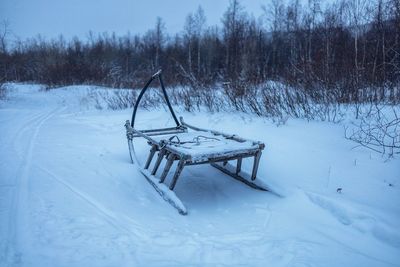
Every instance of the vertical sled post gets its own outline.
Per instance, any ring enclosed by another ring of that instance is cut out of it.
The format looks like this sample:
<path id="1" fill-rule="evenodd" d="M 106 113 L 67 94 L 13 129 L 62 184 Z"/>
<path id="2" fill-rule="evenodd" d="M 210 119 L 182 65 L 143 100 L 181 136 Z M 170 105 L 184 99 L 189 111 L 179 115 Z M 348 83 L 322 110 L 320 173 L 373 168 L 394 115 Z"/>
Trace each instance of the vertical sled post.
<path id="1" fill-rule="evenodd" d="M 182 157 L 179 161 L 177 168 L 171 183 L 169 189 L 172 190 L 173 190 L 180 175 L 182 171 L 185 164 L 185 159 L 183 158 Z"/>
<path id="2" fill-rule="evenodd" d="M 236 174 L 239 174 L 241 170 L 242 160 L 241 156 L 240 158 L 237 159 Z"/>
<path id="3" fill-rule="evenodd" d="M 256 155 L 254 157 L 253 169 L 252 170 L 251 180 L 254 181 L 256 178 L 257 173 L 260 159 L 261 155 L 261 151 L 257 151 Z"/>
<path id="4" fill-rule="evenodd" d="M 166 164 L 163 172 L 160 178 L 160 183 L 163 183 L 176 157 L 173 153 L 170 153 L 168 156 L 168 160 Z"/>
<path id="5" fill-rule="evenodd" d="M 148 157 L 148 158 L 144 167 L 144 169 L 148 169 L 151 162 L 157 149 L 157 146 L 156 145 L 152 145 L 149 156 Z"/>
<path id="6" fill-rule="evenodd" d="M 159 152 L 157 160 L 155 164 L 151 173 L 151 175 L 155 175 L 166 152 L 166 150 L 165 149 L 161 149 L 161 151 Z"/>

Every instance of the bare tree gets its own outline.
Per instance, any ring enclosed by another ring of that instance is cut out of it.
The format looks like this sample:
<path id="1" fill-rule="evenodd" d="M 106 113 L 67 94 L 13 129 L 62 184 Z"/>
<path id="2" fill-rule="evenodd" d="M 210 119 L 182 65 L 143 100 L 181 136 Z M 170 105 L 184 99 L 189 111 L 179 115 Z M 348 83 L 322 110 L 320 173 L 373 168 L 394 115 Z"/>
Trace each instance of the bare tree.
<path id="1" fill-rule="evenodd" d="M 241 53 L 244 40 L 243 32 L 246 18 L 248 14 L 244 11 L 244 7 L 240 4 L 238 0 L 231 0 L 227 10 L 224 15 L 223 20 L 223 28 L 224 38 L 226 49 L 226 54 L 225 58 L 226 64 L 225 66 L 228 78 L 234 78 L 240 77 L 240 67 L 242 63 Z"/>
<path id="2" fill-rule="evenodd" d="M 7 39 L 8 37 L 11 33 L 10 27 L 10 23 L 6 20 L 3 20 L 0 24 L 0 52 L 2 53 L 6 53 L 7 49 Z"/>
<path id="3" fill-rule="evenodd" d="M 187 60 L 189 72 L 192 73 L 192 46 L 193 40 L 195 33 L 195 25 L 194 17 L 192 13 L 191 13 L 187 15 L 184 27 L 185 33 L 185 38 L 187 41 L 187 46 L 188 56 Z"/>
<path id="4" fill-rule="evenodd" d="M 359 72 L 363 67 L 364 60 L 361 61 L 362 66 L 359 65 L 359 40 L 363 33 L 365 26 L 368 21 L 368 14 L 370 10 L 370 2 L 367 0 L 348 0 L 348 13 L 350 26 L 353 30 L 354 36 L 354 58 L 355 78 L 358 85 L 359 79 Z M 365 54 L 365 49 L 363 54 L 362 58 L 364 58 Z M 364 43 L 365 45 L 365 40 Z"/>
<path id="5" fill-rule="evenodd" d="M 390 109 L 393 112 L 383 111 L 384 108 L 387 109 L 391 107 L 380 107 L 376 105 L 371 105 L 370 109 L 363 115 L 358 124 L 354 124 L 354 127 L 350 133 L 348 129 L 346 129 L 346 138 L 353 141 L 362 146 L 372 150 L 392 157 L 396 154 L 400 154 L 400 119 L 399 108 L 395 106 Z"/>
<path id="6" fill-rule="evenodd" d="M 155 66 L 157 69 L 160 65 L 160 54 L 164 44 L 166 40 L 165 33 L 165 24 L 161 18 L 162 17 L 157 17 L 155 31 L 155 39 L 156 49 L 155 62 Z"/>
<path id="7" fill-rule="evenodd" d="M 282 41 L 284 38 L 283 34 L 284 30 L 285 10 L 285 5 L 279 0 L 272 0 L 269 5 L 265 6 L 261 6 L 264 12 L 264 16 L 266 19 L 268 30 L 272 32 L 271 39 L 271 58 L 270 65 L 272 74 L 274 75 L 278 73 L 280 68 L 281 62 L 281 54 L 283 50 L 281 47 Z"/>
<path id="8" fill-rule="evenodd" d="M 224 82 L 231 82 L 226 90 L 235 105 L 239 103 L 241 109 L 250 110 L 246 105 L 246 99 L 250 99 L 251 108 L 257 114 L 272 114 L 260 110 L 255 88 L 273 80 L 291 88 L 284 96 L 273 93 L 267 95 L 272 97 L 269 110 L 290 108 L 290 113 L 300 117 L 311 112 L 301 112 L 294 109 L 313 109 L 306 103 L 316 103 L 327 110 L 332 106 L 348 103 L 353 104 L 359 109 L 367 102 L 381 103 L 390 100 L 391 105 L 400 103 L 400 10 L 400 0 L 335 0 L 329 4 L 320 6 L 321 0 L 291 0 L 287 1 L 271 0 L 264 8 L 265 21 L 248 14 L 239 0 L 231 0 L 222 18 L 223 26 L 206 27 L 206 17 L 201 6 L 187 16 L 184 31 L 169 39 L 162 19 L 158 17 L 153 28 L 143 35 L 121 36 L 89 33 L 87 40 L 67 40 L 63 39 L 45 40 L 37 37 L 27 41 L 14 42 L 14 46 L 7 45 L 7 31 L 0 31 L 0 76 L 13 81 L 34 81 L 51 85 L 64 85 L 74 83 L 91 83 L 119 87 L 140 87 L 154 69 L 162 66 L 166 84 L 173 86 L 181 85 L 197 89 L 185 91 L 185 94 L 194 93 L 199 88 L 216 88 Z M 195 97 L 186 97 L 186 101 L 199 101 L 203 94 Z M 286 100 L 290 105 L 282 105 Z M 372 4 L 373 12 L 369 11 Z M 306 115 L 316 117 L 321 115 Z"/>
<path id="9" fill-rule="evenodd" d="M 195 31 L 197 42 L 197 74 L 200 75 L 201 69 L 201 37 L 203 33 L 203 29 L 205 25 L 206 21 L 206 17 L 203 9 L 200 5 L 194 15 Z"/>
<path id="10" fill-rule="evenodd" d="M 8 21 L 5 20 L 1 22 L 0 29 L 0 62 L 3 62 L 0 66 L 2 69 L 0 72 L 0 99 L 4 99 L 6 96 L 6 90 L 4 86 L 4 82 L 5 82 L 7 78 L 7 74 L 8 70 L 7 69 L 7 65 L 5 62 L 5 60 L 7 56 L 7 39 L 11 32 L 9 25 L 10 27 L 10 25 Z"/>

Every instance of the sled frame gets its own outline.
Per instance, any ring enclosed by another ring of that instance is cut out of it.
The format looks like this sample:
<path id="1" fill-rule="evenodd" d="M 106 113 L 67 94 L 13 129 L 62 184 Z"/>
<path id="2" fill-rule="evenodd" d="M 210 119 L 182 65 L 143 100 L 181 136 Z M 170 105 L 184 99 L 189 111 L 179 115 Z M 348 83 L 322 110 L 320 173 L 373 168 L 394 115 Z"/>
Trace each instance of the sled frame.
<path id="1" fill-rule="evenodd" d="M 262 150 L 266 147 L 262 142 L 249 140 L 236 135 L 227 134 L 217 131 L 204 129 L 187 124 L 181 116 L 179 121 L 178 121 L 168 98 L 162 79 L 160 70 L 152 76 L 140 93 L 135 104 L 132 116 L 132 121 L 127 120 L 125 124 L 127 140 L 132 163 L 140 164 L 136 157 L 133 142 L 133 138 L 144 138 L 150 146 L 150 150 L 145 163 L 143 167 L 139 166 L 139 170 L 162 197 L 173 206 L 183 215 L 187 214 L 187 210 L 173 191 L 178 181 L 183 170 L 187 166 L 205 164 L 209 164 L 220 171 L 237 180 L 255 189 L 269 191 L 266 186 L 256 181 Z M 248 142 L 252 144 L 251 148 L 238 151 L 233 150 L 220 153 L 208 154 L 203 157 L 194 157 L 189 153 L 183 153 L 174 146 L 157 140 L 152 137 L 157 136 L 176 134 L 178 136 L 183 133 L 190 131 L 205 132 L 214 136 L 231 140 L 239 143 Z M 176 124 L 176 127 L 172 127 L 156 129 L 139 130 L 134 128 L 136 114 L 139 103 L 144 93 L 150 84 L 157 77 L 158 77 L 167 105 Z M 253 158 L 253 162 L 252 171 L 250 175 L 242 171 L 242 161 L 246 158 Z M 172 166 L 176 160 L 178 163 L 169 186 L 165 185 L 166 178 Z M 157 173 L 163 160 L 167 160 L 159 178 Z M 236 165 L 232 165 L 227 162 L 236 161 Z"/>

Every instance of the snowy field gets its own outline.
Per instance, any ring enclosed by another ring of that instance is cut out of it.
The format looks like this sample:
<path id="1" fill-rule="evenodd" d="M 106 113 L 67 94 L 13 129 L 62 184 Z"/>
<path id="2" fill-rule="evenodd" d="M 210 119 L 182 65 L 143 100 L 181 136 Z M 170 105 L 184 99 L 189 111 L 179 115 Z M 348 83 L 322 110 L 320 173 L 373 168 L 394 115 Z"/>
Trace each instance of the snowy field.
<path id="1" fill-rule="evenodd" d="M 286 124 L 278 127 L 268 120 L 247 115 L 222 113 L 206 114 L 177 112 L 188 122 L 206 128 L 216 129 L 263 141 L 267 145 L 260 162 L 259 178 L 277 193 L 262 192 L 250 188 L 207 166 L 188 167 L 184 170 L 175 190 L 188 209 L 188 216 L 182 216 L 159 196 L 130 162 L 123 123 L 131 117 L 131 110 L 113 111 L 95 109 L 87 95 L 85 87 L 40 91 L 38 86 L 13 85 L 7 100 L 0 103 L 0 266 L 210 266 L 400 266 L 400 158 L 387 160 L 380 155 L 363 148 L 352 149 L 356 145 L 345 139 L 343 125 L 324 122 L 311 122 L 289 119 Z M 149 127 L 165 126 L 171 123 L 168 113 L 163 110 L 153 111 L 140 110 L 137 122 Z M 142 145 L 141 154 L 146 156 L 148 148 Z M 251 169 L 248 161 L 243 168 Z"/>

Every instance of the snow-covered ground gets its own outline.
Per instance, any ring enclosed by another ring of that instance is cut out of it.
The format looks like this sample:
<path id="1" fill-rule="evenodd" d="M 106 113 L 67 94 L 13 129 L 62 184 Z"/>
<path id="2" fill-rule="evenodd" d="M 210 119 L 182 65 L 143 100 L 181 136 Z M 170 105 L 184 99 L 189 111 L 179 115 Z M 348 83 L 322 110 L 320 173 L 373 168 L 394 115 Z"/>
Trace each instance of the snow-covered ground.
<path id="1" fill-rule="evenodd" d="M 344 138 L 343 125 L 322 122 L 310 122 L 290 119 L 285 125 L 277 127 L 268 120 L 241 114 L 194 114 L 179 112 L 187 122 L 206 128 L 218 129 L 265 142 L 266 148 L 261 160 L 259 178 L 280 195 L 254 190 L 230 178 L 210 166 L 192 166 L 184 170 L 175 190 L 188 209 L 188 216 L 182 216 L 159 196 L 130 162 L 123 123 L 131 117 L 131 110 L 115 111 L 93 109 L 84 87 L 57 89 L 47 92 L 40 91 L 38 86 L 13 85 L 7 100 L 0 103 L 0 266 L 238 266 L 400 266 L 400 158 L 387 160 L 381 156 L 363 148 L 352 149 L 354 144 Z M 164 126 L 172 121 L 164 110 L 148 111 L 141 110 L 138 115 L 139 124 L 150 127 Z M 139 154 L 146 155 L 148 148 L 142 145 Z M 251 165 L 248 161 L 243 167 L 250 169 Z"/>

